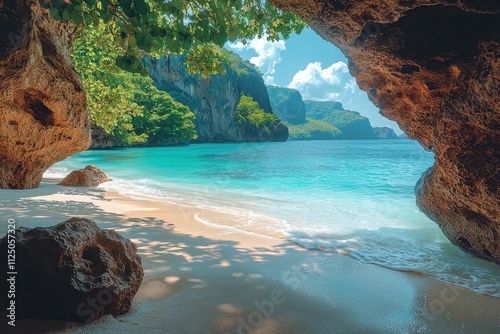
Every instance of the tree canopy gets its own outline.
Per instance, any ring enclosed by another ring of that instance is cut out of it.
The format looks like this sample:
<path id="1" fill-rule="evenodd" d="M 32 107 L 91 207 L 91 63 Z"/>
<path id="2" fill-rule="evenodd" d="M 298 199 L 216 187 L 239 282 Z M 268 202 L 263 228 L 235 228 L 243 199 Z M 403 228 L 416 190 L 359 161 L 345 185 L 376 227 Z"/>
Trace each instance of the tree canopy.
<path id="1" fill-rule="evenodd" d="M 304 101 L 306 109 L 306 114 L 309 118 L 323 121 L 331 124 L 338 128 L 342 133 L 343 139 L 375 139 L 376 137 L 368 118 L 360 115 L 360 113 L 354 111 L 344 110 L 340 102 L 330 101 Z"/>
<path id="2" fill-rule="evenodd" d="M 242 125 L 250 125 L 256 128 L 265 128 L 269 131 L 269 124 L 274 123 L 277 118 L 277 116 L 271 113 L 267 113 L 259 107 L 259 104 L 251 97 L 244 95 L 242 95 L 238 104 L 236 107 L 235 118 L 235 123 Z"/>
<path id="3" fill-rule="evenodd" d="M 219 49 L 210 46 L 222 46 L 228 41 L 240 40 L 245 44 L 247 39 L 266 36 L 270 40 L 276 40 L 281 37 L 286 38 L 293 32 L 300 33 L 306 25 L 294 13 L 283 11 L 263 0 L 197 0 L 193 1 L 179 0 L 39 0 L 42 6 L 50 10 L 50 15 L 57 20 L 70 20 L 79 26 L 92 25 L 97 26 L 103 23 L 109 27 L 114 44 L 118 47 L 119 53 L 115 58 L 116 66 L 128 71 L 145 74 L 146 71 L 139 58 L 141 51 L 157 56 L 166 52 L 179 53 L 188 51 L 192 60 L 192 70 L 204 74 L 218 73 L 222 70 Z"/>
<path id="4" fill-rule="evenodd" d="M 140 58 L 145 54 L 160 56 L 166 53 L 186 53 L 186 62 L 188 73 L 206 76 L 224 72 L 235 60 L 232 55 L 220 48 L 228 41 L 238 40 L 245 44 L 249 38 L 266 36 L 268 40 L 286 38 L 293 32 L 300 33 L 306 25 L 295 14 L 279 10 L 266 1 L 259 0 L 39 0 L 41 6 L 49 10 L 51 17 L 56 20 L 72 21 L 78 27 L 73 49 L 73 57 L 76 70 L 81 73 L 87 93 L 92 123 L 100 127 L 117 142 L 126 145 L 148 142 L 154 144 L 182 142 L 196 137 L 193 123 L 194 115 L 184 106 L 172 100 L 169 94 L 159 91 L 154 87 Z M 253 125 L 266 123 L 268 116 L 258 112 L 249 114 L 245 120 Z"/>
<path id="5" fill-rule="evenodd" d="M 96 26 L 88 26 L 78 31 L 73 45 L 72 54 L 75 68 L 81 75 L 87 95 L 87 99 L 92 124 L 103 129 L 104 133 L 117 145 L 131 145 L 143 143 L 147 143 L 152 145 L 182 143 L 197 137 L 193 121 L 195 116 L 187 107 L 174 101 L 168 93 L 160 91 L 153 85 L 153 81 L 150 77 L 128 72 L 116 67 L 115 58 L 118 52 L 114 46 L 111 33 L 109 27 L 102 23 Z"/>
<path id="6" fill-rule="evenodd" d="M 294 140 L 303 140 L 326 139 L 342 139 L 342 132 L 338 128 L 331 124 L 324 121 L 313 119 L 307 118 L 305 123 L 296 125 L 287 123 L 286 124 L 289 130 L 289 139 Z"/>

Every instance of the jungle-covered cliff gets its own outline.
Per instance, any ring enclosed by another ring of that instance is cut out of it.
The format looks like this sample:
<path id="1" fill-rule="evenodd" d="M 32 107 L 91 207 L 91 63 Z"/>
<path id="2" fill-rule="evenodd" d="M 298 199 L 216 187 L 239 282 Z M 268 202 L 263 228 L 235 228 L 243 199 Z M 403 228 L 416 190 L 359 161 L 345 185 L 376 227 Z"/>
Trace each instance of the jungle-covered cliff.
<path id="1" fill-rule="evenodd" d="M 345 110 L 340 102 L 334 101 L 303 101 L 301 93 L 294 89 L 275 86 L 268 86 L 268 90 L 272 108 L 274 113 L 287 123 L 290 131 L 290 139 L 295 140 L 320 140 L 343 139 L 378 139 L 368 119 L 355 111 Z"/>
<path id="2" fill-rule="evenodd" d="M 274 113 L 284 121 L 295 125 L 306 123 L 305 105 L 301 93 L 294 89 L 286 88 L 275 86 L 268 86 L 267 89 L 273 110 Z"/>
<path id="3" fill-rule="evenodd" d="M 243 95 L 250 97 L 258 103 L 259 108 L 268 114 L 272 114 L 271 106 L 267 90 L 261 75 L 254 66 L 231 53 L 230 58 L 230 64 L 226 65 L 226 74 L 212 75 L 205 78 L 199 75 L 188 74 L 186 70 L 185 57 L 180 55 L 166 55 L 158 59 L 148 57 L 144 58 L 144 63 L 157 88 L 168 93 L 177 101 L 189 107 L 196 117 L 194 121 L 198 135 L 197 142 L 241 142 L 264 141 L 285 141 L 288 137 L 288 129 L 274 116 L 272 121 L 259 125 L 236 121 L 236 109 Z"/>
<path id="4" fill-rule="evenodd" d="M 330 101 L 305 101 L 306 111 L 307 117 L 316 120 L 320 120 L 333 125 L 341 131 L 342 135 L 341 139 L 375 139 L 377 138 L 371 125 L 368 119 L 355 111 L 345 110 L 340 102 Z"/>

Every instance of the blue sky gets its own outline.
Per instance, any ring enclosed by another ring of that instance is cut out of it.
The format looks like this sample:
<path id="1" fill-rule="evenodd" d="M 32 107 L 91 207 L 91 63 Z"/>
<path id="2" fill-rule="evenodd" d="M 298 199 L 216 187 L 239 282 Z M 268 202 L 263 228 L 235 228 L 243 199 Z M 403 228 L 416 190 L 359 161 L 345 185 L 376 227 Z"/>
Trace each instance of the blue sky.
<path id="1" fill-rule="evenodd" d="M 322 39 L 312 30 L 308 28 L 300 35 L 292 35 L 287 41 L 269 42 L 264 38 L 251 40 L 245 45 L 238 43 L 229 43 L 227 47 L 255 64 L 263 74 L 266 83 L 284 87 L 294 88 L 300 91 L 304 99 L 341 101 L 345 109 L 357 111 L 369 118 L 372 126 L 388 126 L 394 129 L 398 134 L 402 133 L 398 128 L 397 124 L 380 115 L 377 108 L 368 99 L 367 94 L 359 89 L 353 77 L 348 73 L 347 60 L 340 50 L 332 44 Z"/>

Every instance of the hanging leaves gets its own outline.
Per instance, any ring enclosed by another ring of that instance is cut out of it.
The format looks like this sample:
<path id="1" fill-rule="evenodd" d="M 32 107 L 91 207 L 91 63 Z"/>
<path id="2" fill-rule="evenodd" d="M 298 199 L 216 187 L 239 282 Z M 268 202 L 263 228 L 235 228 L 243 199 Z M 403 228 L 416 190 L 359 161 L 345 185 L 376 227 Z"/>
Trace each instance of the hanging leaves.
<path id="1" fill-rule="evenodd" d="M 254 37 L 266 35 L 272 40 L 287 37 L 293 32 L 301 32 L 305 25 L 295 14 L 282 11 L 267 2 L 259 0 L 197 0 L 193 1 L 173 0 L 51 0 L 39 0 L 42 7 L 49 9 L 51 17 L 57 20 L 70 20 L 79 26 L 90 25 L 97 26 L 102 23 L 118 27 L 120 33 L 113 37 L 116 46 L 122 49 L 125 58 L 117 58 L 117 65 L 125 69 L 138 69 L 139 65 L 129 64 L 129 60 L 140 61 L 137 56 L 140 50 L 153 55 L 160 55 L 166 52 L 180 53 L 191 49 L 195 46 L 211 43 L 222 47 L 227 41 L 235 41 L 239 39 L 244 42 Z"/>

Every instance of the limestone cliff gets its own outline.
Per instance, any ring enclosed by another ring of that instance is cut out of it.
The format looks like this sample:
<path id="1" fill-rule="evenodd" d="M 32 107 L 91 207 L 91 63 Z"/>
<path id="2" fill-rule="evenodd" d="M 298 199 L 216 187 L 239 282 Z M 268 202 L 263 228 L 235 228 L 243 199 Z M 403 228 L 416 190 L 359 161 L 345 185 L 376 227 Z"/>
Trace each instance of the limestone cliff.
<path id="1" fill-rule="evenodd" d="M 268 86 L 267 88 L 273 112 L 283 120 L 292 124 L 302 124 L 306 122 L 305 107 L 302 96 L 298 90 L 275 86 Z"/>
<path id="2" fill-rule="evenodd" d="M 50 18 L 48 12 L 40 7 L 38 0 L 19 1 L 0 1 L 0 188 L 16 188 L 20 189 L 38 187 L 45 170 L 54 163 L 72 154 L 86 149 L 90 143 L 90 129 L 85 95 L 79 75 L 74 71 L 70 56 L 73 28 L 70 23 L 57 22 Z"/>
<path id="3" fill-rule="evenodd" d="M 177 101 L 189 107 L 196 116 L 195 123 L 198 136 L 198 142 L 237 142 L 260 141 L 285 141 L 288 136 L 288 130 L 282 123 L 270 124 L 268 129 L 254 129 L 250 127 L 236 124 L 234 114 L 237 105 L 242 94 L 252 97 L 265 112 L 272 113 L 268 94 L 262 78 L 258 71 L 249 67 L 239 73 L 228 65 L 226 74 L 209 76 L 205 79 L 198 75 L 190 75 L 186 73 L 185 57 L 177 55 L 166 55 L 158 59 L 146 57 L 144 62 L 155 84 L 159 89 L 167 92 Z"/>
<path id="4" fill-rule="evenodd" d="M 464 250 L 500 264 L 500 152 L 498 148 L 500 140 L 500 2 L 495 0 L 476 1 L 464 0 L 337 0 L 333 1 L 315 0 L 269 0 L 280 8 L 295 11 L 322 37 L 338 46 L 348 58 L 350 71 L 361 88 L 368 92 L 370 98 L 385 116 L 398 122 L 402 130 L 435 154 L 435 164 L 421 178 L 416 188 L 417 204 L 431 219 L 437 222 L 447 237 Z"/>
<path id="5" fill-rule="evenodd" d="M 309 101 L 308 99 L 305 103 L 307 117 L 310 118 L 323 121 L 333 125 L 340 130 L 342 134 L 341 139 L 355 140 L 366 139 L 375 139 L 377 138 L 371 125 L 368 118 L 361 116 L 358 112 L 345 110 L 340 102 L 332 101 Z"/>
<path id="6" fill-rule="evenodd" d="M 394 131 L 394 130 L 388 127 L 374 127 L 373 129 L 378 139 L 397 139 L 399 138 L 395 132 Z"/>

